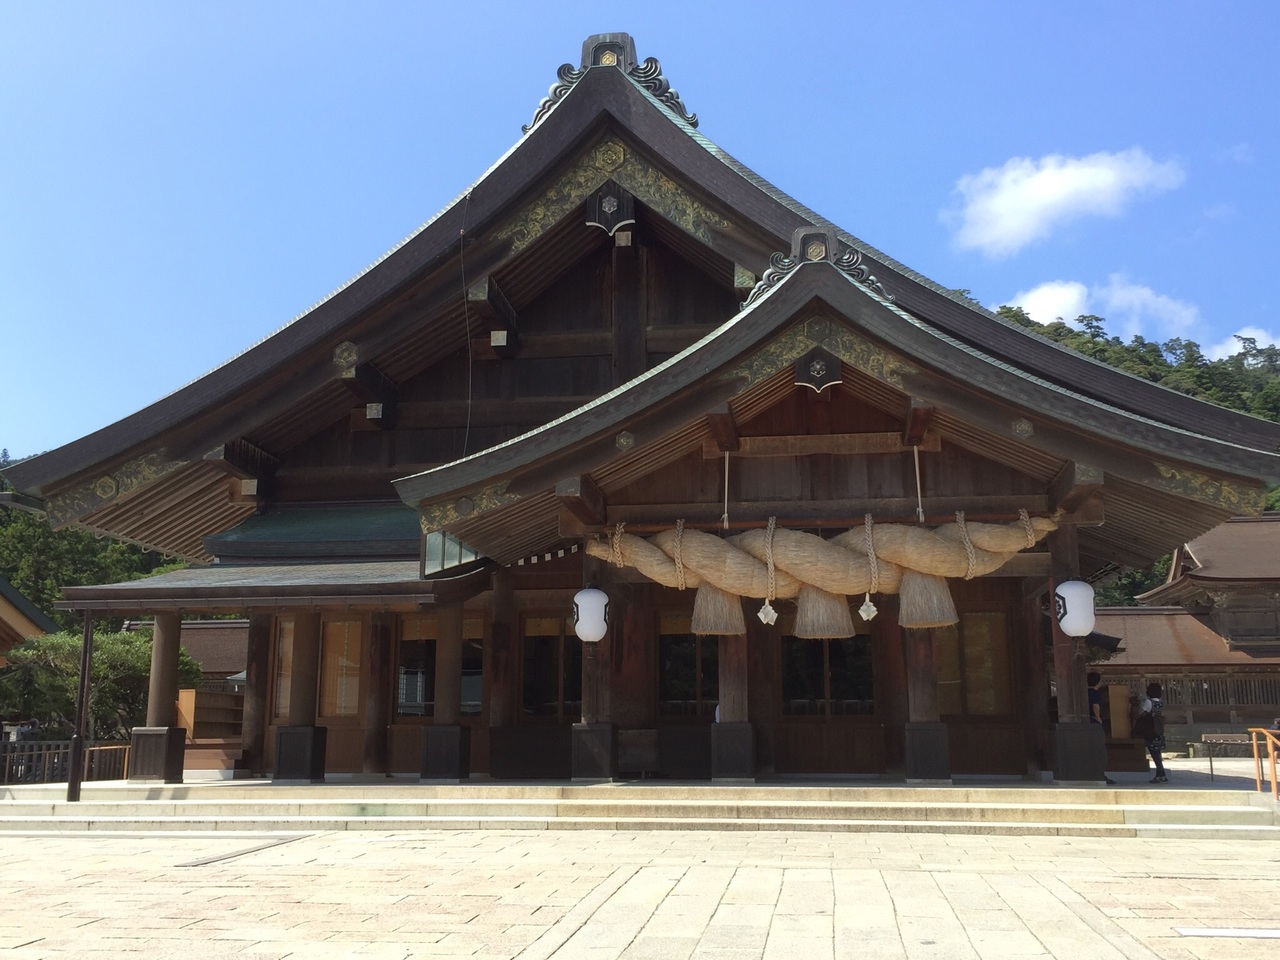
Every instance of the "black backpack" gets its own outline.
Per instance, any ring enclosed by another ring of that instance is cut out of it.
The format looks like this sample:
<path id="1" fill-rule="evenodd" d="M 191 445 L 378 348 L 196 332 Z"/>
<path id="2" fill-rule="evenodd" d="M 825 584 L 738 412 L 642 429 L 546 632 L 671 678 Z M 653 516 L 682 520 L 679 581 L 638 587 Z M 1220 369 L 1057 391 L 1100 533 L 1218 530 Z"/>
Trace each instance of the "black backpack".
<path id="1" fill-rule="evenodd" d="M 1139 713 L 1133 724 L 1133 736 L 1146 740 L 1153 739 L 1156 735 L 1156 726 L 1154 713 L 1150 711 Z"/>

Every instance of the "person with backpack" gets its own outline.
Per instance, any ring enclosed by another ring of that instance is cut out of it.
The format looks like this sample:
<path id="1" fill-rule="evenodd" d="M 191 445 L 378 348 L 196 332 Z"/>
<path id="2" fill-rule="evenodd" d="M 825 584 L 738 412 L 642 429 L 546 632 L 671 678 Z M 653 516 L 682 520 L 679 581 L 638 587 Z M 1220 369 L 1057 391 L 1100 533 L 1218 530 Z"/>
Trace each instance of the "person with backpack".
<path id="1" fill-rule="evenodd" d="M 1163 764 L 1162 755 L 1165 749 L 1162 686 L 1159 682 L 1152 682 L 1147 685 L 1145 699 L 1140 702 L 1139 711 L 1133 723 L 1134 735 L 1144 740 L 1146 748 L 1154 763 L 1156 772 L 1150 783 L 1168 783 L 1168 778 Z"/>

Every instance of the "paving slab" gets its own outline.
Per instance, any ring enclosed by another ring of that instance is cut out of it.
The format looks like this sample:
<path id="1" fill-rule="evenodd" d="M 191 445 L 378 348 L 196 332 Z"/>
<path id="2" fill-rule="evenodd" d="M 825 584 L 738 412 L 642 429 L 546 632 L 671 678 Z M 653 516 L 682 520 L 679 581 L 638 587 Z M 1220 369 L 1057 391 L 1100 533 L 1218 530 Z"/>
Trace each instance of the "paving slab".
<path id="1" fill-rule="evenodd" d="M 1222 830 L 1213 836 L 1121 837 L 998 835 L 963 833 L 856 833 L 822 830 L 719 831 L 389 829 L 222 833 L 133 830 L 127 833 L 46 830 L 29 836 L 10 831 L 0 819 L 0 882 L 10 893 L 10 909 L 0 914 L 0 954 L 13 959 L 76 958 L 380 958 L 473 957 L 482 960 L 657 960 L 771 960 L 775 958 L 887 960 L 1067 960 L 1251 960 L 1275 957 L 1280 926 L 1280 842 L 1252 842 Z M 1218 760 L 1212 788 L 1255 806 L 1251 765 Z M 1186 761 L 1170 767 L 1177 785 L 1200 789 L 1210 784 L 1206 769 Z"/>

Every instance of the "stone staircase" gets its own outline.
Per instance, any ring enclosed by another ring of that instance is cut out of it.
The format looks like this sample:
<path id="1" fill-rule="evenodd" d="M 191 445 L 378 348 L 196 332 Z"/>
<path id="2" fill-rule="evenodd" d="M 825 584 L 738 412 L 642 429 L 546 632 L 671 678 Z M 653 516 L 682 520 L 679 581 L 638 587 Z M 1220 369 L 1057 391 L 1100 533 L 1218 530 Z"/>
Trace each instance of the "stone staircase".
<path id="1" fill-rule="evenodd" d="M 872 832 L 1247 839 L 1280 840 L 1280 813 L 1269 795 L 1245 790 L 1223 790 L 1063 787 L 1018 784 L 994 786 L 620 784 L 501 784 L 436 785 L 383 779 L 376 782 L 304 785 L 249 781 L 219 781 L 178 785 L 85 783 L 79 803 L 66 803 L 64 785 L 0 786 L 0 831 L 162 831 L 309 832 L 338 830 L 694 830 Z"/>

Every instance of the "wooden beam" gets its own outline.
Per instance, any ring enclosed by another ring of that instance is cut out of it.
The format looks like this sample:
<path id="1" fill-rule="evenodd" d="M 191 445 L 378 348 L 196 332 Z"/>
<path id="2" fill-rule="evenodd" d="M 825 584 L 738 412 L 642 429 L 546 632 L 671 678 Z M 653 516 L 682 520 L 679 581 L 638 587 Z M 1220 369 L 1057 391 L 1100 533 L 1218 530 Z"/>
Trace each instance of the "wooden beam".
<path id="1" fill-rule="evenodd" d="M 397 406 L 397 427 L 401 429 L 430 429 L 465 426 L 507 426 L 526 428 L 541 426 L 597 399 L 596 395 L 574 395 L 557 397 L 524 397 L 515 402 L 500 399 L 449 400 L 400 402 Z"/>
<path id="2" fill-rule="evenodd" d="M 1051 482 L 1048 490 L 1050 508 L 1072 514 L 1104 487 L 1104 470 L 1091 464 L 1068 460 Z"/>
<path id="3" fill-rule="evenodd" d="M 631 381 L 643 373 L 647 365 L 646 340 L 644 322 L 647 313 L 646 296 L 646 280 L 648 269 L 647 249 L 642 246 L 616 246 L 612 251 L 612 265 L 610 302 L 613 337 L 614 386 Z"/>
<path id="4" fill-rule="evenodd" d="M 789 457 L 819 454 L 849 455 L 893 454 L 911 451 L 912 446 L 904 443 L 902 437 L 896 432 L 852 433 L 740 437 L 738 447 L 730 452 L 737 456 L 750 457 Z M 725 452 L 714 437 L 703 441 L 703 458 L 708 459 L 718 458 Z M 919 447 L 925 452 L 941 452 L 940 435 L 928 432 Z"/>
<path id="5" fill-rule="evenodd" d="M 606 517 L 606 504 L 604 494 L 589 476 L 584 474 L 562 480 L 556 484 L 555 493 L 562 505 L 584 524 L 593 525 L 603 525 Z"/>
<path id="6" fill-rule="evenodd" d="M 875 522 L 915 522 L 917 501 L 913 498 L 868 499 L 758 501 L 729 503 L 730 528 L 742 529 L 763 526 L 772 515 L 780 526 L 792 528 L 815 527 L 852 527 L 862 524 L 866 513 L 871 513 Z M 720 528 L 725 505 L 718 503 L 663 503 L 611 505 L 605 509 L 605 526 L 610 528 L 618 522 L 626 522 L 628 532 L 655 532 L 673 527 L 677 519 L 684 519 L 686 527 L 710 530 Z M 1010 522 L 1018 519 L 1020 508 L 1032 515 L 1048 516 L 1047 499 L 1040 495 L 1013 495 L 1009 496 L 973 496 L 925 498 L 923 502 L 927 524 L 954 522 L 956 510 L 964 510 L 967 521 Z"/>
<path id="7" fill-rule="evenodd" d="M 520 347 L 519 317 L 492 274 L 470 286 L 467 291 L 467 304 L 481 315 L 490 329 L 488 344 L 498 357 L 514 356 Z"/>
<path id="8" fill-rule="evenodd" d="M 726 403 L 719 409 L 707 414 L 707 423 L 718 452 L 737 451 L 740 445 L 737 423 L 730 406 Z"/>
<path id="9" fill-rule="evenodd" d="M 902 443 L 907 446 L 916 446 L 921 445 L 925 442 L 926 434 L 934 416 L 935 406 L 913 397 L 908 402 L 904 420 L 902 435 Z"/>

